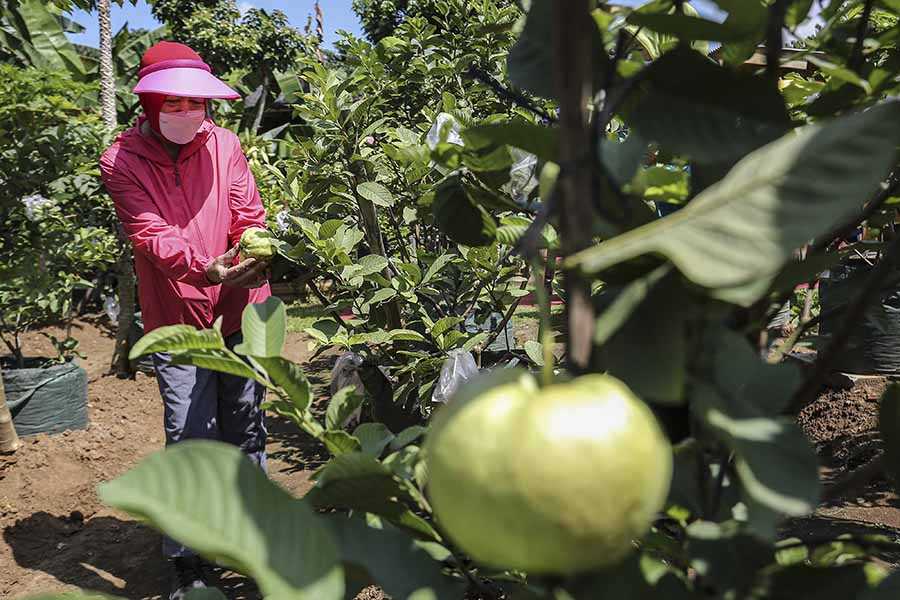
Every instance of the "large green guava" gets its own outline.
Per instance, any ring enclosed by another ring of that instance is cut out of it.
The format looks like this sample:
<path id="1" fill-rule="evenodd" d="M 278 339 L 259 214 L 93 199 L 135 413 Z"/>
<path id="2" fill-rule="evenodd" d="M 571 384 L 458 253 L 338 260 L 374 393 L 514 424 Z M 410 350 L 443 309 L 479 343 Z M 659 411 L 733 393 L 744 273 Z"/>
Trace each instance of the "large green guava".
<path id="1" fill-rule="evenodd" d="M 633 549 L 633 540 L 645 534 L 667 497 L 672 475 L 672 449 L 650 409 L 620 381 L 607 375 L 589 375 L 540 389 L 528 373 L 505 370 L 476 379 L 465 387 L 435 417 L 425 445 L 429 476 L 428 491 L 436 518 L 453 542 L 478 562 L 494 567 L 524 570 L 536 574 L 569 574 L 615 564 Z"/>
<path id="2" fill-rule="evenodd" d="M 266 229 L 260 228 L 252 227 L 247 229 L 242 233 L 239 244 L 239 261 L 243 261 L 249 258 L 254 258 L 258 260 L 267 261 L 271 259 L 275 252 L 276 248 L 274 243 L 276 239 L 274 235 Z"/>

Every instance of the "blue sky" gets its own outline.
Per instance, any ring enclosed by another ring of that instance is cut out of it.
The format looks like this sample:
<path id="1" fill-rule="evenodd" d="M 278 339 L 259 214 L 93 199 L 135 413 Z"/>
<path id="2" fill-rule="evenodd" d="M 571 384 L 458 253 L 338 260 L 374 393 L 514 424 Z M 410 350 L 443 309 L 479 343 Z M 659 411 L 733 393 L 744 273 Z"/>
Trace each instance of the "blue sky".
<path id="1" fill-rule="evenodd" d="M 361 36 L 361 28 L 357 17 L 351 8 L 352 0 L 319 0 L 324 14 L 325 36 L 326 44 L 330 45 L 336 38 L 336 30 L 345 30 Z M 267 10 L 278 9 L 285 13 L 293 25 L 301 29 L 305 26 L 308 16 L 313 10 L 314 0 L 238 0 L 239 7 L 243 9 L 255 6 Z M 147 0 L 139 0 L 133 7 L 129 0 L 121 7 L 112 2 L 112 19 L 114 33 L 126 22 L 133 28 L 155 28 L 160 24 L 153 19 Z M 96 15 L 87 14 L 83 11 L 74 11 L 73 16 L 77 22 L 86 27 L 85 33 L 69 36 L 74 42 L 97 47 L 99 45 Z M 711 0 L 693 0 L 692 4 L 707 18 L 722 20 L 724 15 Z M 648 0 L 618 0 L 621 4 L 634 6 L 644 3 Z M 801 27 L 801 31 L 811 31 L 816 19 L 812 19 Z M 814 3 L 814 13 L 818 12 L 818 3 Z"/>
<path id="2" fill-rule="evenodd" d="M 358 19 L 351 7 L 351 0 L 320 0 L 320 5 L 323 11 L 326 43 L 330 45 L 336 38 L 336 30 L 346 30 L 358 35 L 362 35 Z M 306 25 L 308 15 L 313 11 L 314 0 L 237 0 L 240 8 L 258 7 L 269 11 L 277 9 L 285 13 L 294 26 L 301 29 Z M 126 0 L 121 8 L 114 1 L 111 8 L 113 31 L 117 31 L 126 21 L 131 28 L 143 28 L 152 29 L 160 25 L 153 17 L 150 8 L 146 0 L 139 0 L 135 6 L 131 5 L 130 0 Z M 84 33 L 69 36 L 74 42 L 92 46 L 98 46 L 98 26 L 96 20 L 96 13 L 90 14 L 80 11 L 73 11 L 73 19 L 87 28 Z"/>

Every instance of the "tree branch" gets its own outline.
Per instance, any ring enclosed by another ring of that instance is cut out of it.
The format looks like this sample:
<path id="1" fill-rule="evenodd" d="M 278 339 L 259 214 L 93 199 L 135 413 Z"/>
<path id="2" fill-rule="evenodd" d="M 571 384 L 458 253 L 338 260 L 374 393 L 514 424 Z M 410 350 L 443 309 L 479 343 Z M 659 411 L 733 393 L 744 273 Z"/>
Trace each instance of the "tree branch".
<path id="1" fill-rule="evenodd" d="M 551 123 L 556 123 L 557 119 L 553 116 L 538 106 L 530 99 L 523 94 L 503 86 L 498 80 L 475 65 L 471 65 L 467 71 L 467 76 L 483 83 L 492 89 L 499 96 L 504 99 L 530 111 Z"/>
<path id="2" fill-rule="evenodd" d="M 861 15 L 854 44 L 848 64 L 849 68 L 859 74 L 863 63 L 864 40 L 868 32 L 868 28 L 872 10 L 874 4 L 874 0 L 866 0 L 863 11 Z"/>
<path id="3" fill-rule="evenodd" d="M 787 0 L 775 0 L 769 10 L 769 18 L 767 27 L 766 50 L 766 74 L 773 79 L 777 79 L 780 65 L 780 61 L 783 44 L 783 31 L 788 4 Z"/>

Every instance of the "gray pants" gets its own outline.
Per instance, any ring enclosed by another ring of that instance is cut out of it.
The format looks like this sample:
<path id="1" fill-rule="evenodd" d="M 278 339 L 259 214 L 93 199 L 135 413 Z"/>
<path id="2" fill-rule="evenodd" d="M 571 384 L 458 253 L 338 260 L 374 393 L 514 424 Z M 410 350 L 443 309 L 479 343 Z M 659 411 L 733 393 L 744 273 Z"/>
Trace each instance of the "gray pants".
<path id="1" fill-rule="evenodd" d="M 189 439 L 207 439 L 223 441 L 237 446 L 265 471 L 266 468 L 266 432 L 261 404 L 264 400 L 265 388 L 252 380 L 187 365 L 172 365 L 168 354 L 156 353 L 153 357 L 158 384 L 164 404 L 164 422 L 167 446 Z M 163 552 L 166 557 L 187 556 L 193 552 L 167 537 L 163 538 Z M 227 347 L 232 348 L 243 339 L 239 332 L 226 339 Z"/>

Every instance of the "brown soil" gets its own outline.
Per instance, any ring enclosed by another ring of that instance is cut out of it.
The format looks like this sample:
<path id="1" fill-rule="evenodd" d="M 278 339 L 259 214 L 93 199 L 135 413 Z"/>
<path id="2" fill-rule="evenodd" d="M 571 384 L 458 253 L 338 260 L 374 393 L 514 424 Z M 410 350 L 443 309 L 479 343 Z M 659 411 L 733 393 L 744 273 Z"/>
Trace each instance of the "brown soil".
<path id="1" fill-rule="evenodd" d="M 104 320 L 78 320 L 71 334 L 81 342 L 79 348 L 88 358 L 80 362 L 89 374 L 89 427 L 82 431 L 71 431 L 55 436 L 40 435 L 24 439 L 22 448 L 14 454 L 0 458 L 0 598 L 21 598 L 32 594 L 85 588 L 133 599 L 159 598 L 168 588 L 168 572 L 160 554 L 160 535 L 124 514 L 105 507 L 96 496 L 95 485 L 122 474 L 147 455 L 163 447 L 162 407 L 155 379 L 139 373 L 133 381 L 106 375 L 114 339 Z M 326 452 L 290 423 L 269 417 L 269 455 L 270 478 L 298 497 L 310 487 L 309 475 L 323 460 Z M 289 334 L 287 356 L 305 365 L 319 394 L 327 387 L 326 376 L 335 357 L 326 355 L 310 362 L 306 339 L 298 334 Z M 217 572 L 214 579 L 231 599 L 257 598 L 253 583 L 234 574 Z M 27 356 L 52 355 L 52 348 L 43 336 L 32 332 L 22 339 Z M 359 597 L 374 600 L 384 597 L 374 588 Z M 48 328 L 49 333 L 60 334 L 57 328 Z"/>
<path id="2" fill-rule="evenodd" d="M 113 339 L 104 318 L 78 321 L 72 331 L 87 359 L 81 362 L 89 374 L 89 429 L 49 437 L 44 435 L 26 439 L 17 454 L 0 458 L 0 598 L 21 598 L 32 594 L 85 588 L 133 599 L 158 598 L 168 587 L 166 566 L 160 555 L 160 535 L 127 516 L 102 505 L 94 492 L 97 484 L 122 474 L 148 454 L 163 447 L 162 408 L 154 378 L 139 373 L 135 380 L 122 380 L 106 375 Z M 878 400 L 886 383 L 880 379 L 863 379 L 846 388 L 828 390 L 799 413 L 798 422 L 820 453 L 825 481 L 837 479 L 881 451 L 877 427 Z M 882 478 L 849 499 L 822 505 L 812 517 L 790 523 L 785 533 L 806 539 L 848 533 L 888 533 L 900 538 L 900 501 Z M 325 452 L 291 424 L 270 417 L 270 478 L 297 496 L 309 489 L 309 473 L 325 458 Z M 299 334 L 289 334 L 288 357 L 305 365 L 320 397 L 325 391 L 333 354 L 310 361 L 306 340 Z M 254 599 L 259 597 L 251 581 L 231 573 L 216 572 L 214 582 L 232 599 Z M 34 332 L 24 337 L 26 352 L 31 355 L 50 355 L 51 347 L 45 338 Z M 383 600 L 383 595 L 375 588 L 366 588 L 356 600 Z M 894 565 L 900 561 L 886 557 Z"/>
<path id="3" fill-rule="evenodd" d="M 822 462 L 823 480 L 826 486 L 867 463 L 882 452 L 882 444 L 878 431 L 879 400 L 887 384 L 885 379 L 877 377 L 862 377 L 853 382 L 845 380 L 841 388 L 827 390 L 814 401 L 802 409 L 798 417 L 798 423 L 815 446 Z M 900 540 L 900 499 L 884 476 L 879 476 L 862 489 L 845 495 L 838 500 L 822 504 L 812 517 L 792 522 L 788 533 L 803 538 L 823 538 L 847 533 L 855 535 L 878 533 Z M 900 563 L 900 556 L 882 556 L 895 566 Z"/>

